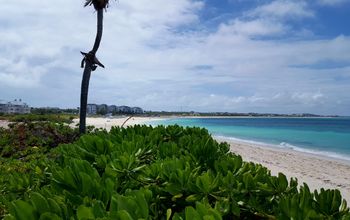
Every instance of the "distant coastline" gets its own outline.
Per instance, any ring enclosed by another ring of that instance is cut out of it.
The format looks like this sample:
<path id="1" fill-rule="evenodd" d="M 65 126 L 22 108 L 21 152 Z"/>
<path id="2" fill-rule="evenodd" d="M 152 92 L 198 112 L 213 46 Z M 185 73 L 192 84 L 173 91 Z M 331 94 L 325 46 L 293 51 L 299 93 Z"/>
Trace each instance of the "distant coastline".
<path id="1" fill-rule="evenodd" d="M 170 118 L 172 117 L 175 118 L 326 118 L 349 118 L 350 116 L 312 116 L 224 116 L 220 115 L 214 116 L 216 115 L 210 116 L 181 116 L 176 115 L 172 116 L 166 116 Z M 150 117 L 152 117 L 151 115 Z M 161 115 L 160 117 L 162 117 Z"/>
<path id="2" fill-rule="evenodd" d="M 323 115 L 307 113 L 296 113 L 288 114 L 266 113 L 241 113 L 219 112 L 196 112 L 192 111 L 188 112 L 179 112 L 157 111 L 145 111 L 143 116 L 152 116 L 150 117 L 158 116 L 179 117 L 250 117 L 256 117 L 277 118 L 331 118 L 346 117 L 350 117 L 350 116 L 330 115 Z"/>

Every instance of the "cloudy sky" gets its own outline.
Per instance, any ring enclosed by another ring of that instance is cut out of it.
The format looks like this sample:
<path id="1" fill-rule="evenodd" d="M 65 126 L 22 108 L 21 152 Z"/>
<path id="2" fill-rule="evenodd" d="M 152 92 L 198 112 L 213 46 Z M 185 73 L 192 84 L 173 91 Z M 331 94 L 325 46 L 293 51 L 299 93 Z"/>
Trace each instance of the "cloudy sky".
<path id="1" fill-rule="evenodd" d="M 97 55 L 106 68 L 99 68 L 93 73 L 90 81 L 89 102 L 122 105 L 139 106 L 147 110 L 219 111 L 240 112 L 308 113 L 350 115 L 350 0 L 150 0 L 119 0 L 111 3 L 105 16 L 102 43 Z M 79 103 L 82 70 L 80 66 L 81 56 L 79 51 L 89 51 L 92 46 L 96 30 L 96 14 L 92 8 L 82 8 L 83 0 L 61 0 L 57 1 L 27 0 L 10 0 L 0 6 L 0 99 L 5 100 L 21 98 L 32 106 L 78 107 Z"/>

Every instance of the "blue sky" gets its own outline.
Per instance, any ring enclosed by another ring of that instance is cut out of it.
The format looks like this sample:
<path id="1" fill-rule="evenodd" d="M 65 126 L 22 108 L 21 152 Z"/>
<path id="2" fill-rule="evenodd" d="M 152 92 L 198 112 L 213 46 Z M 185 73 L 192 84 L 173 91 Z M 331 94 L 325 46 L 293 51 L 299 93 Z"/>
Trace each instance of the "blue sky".
<path id="1" fill-rule="evenodd" d="M 350 29 L 348 24 L 350 20 L 350 0 L 215 0 L 194 1 L 190 0 L 140 0 L 128 1 L 120 0 L 111 3 L 104 20 L 105 27 L 101 46 L 97 55 L 107 68 L 93 72 L 90 83 L 89 102 L 122 105 L 139 106 L 147 110 L 168 110 L 248 112 L 305 113 L 350 115 Z M 82 70 L 80 66 L 81 56 L 79 51 L 86 51 L 92 48 L 95 32 L 96 14 L 92 8 L 82 8 L 83 1 L 60 0 L 55 2 L 35 0 L 13 0 L 0 7 L 0 99 L 5 100 L 21 98 L 32 106 L 78 107 L 79 103 Z"/>

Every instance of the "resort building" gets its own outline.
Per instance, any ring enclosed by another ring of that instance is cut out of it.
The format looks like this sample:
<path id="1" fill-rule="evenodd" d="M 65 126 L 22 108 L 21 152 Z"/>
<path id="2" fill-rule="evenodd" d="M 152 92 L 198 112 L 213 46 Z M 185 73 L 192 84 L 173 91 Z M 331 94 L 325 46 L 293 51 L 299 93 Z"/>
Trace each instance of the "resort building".
<path id="1" fill-rule="evenodd" d="M 19 100 L 15 99 L 16 100 L 8 102 L 2 101 L 0 101 L 0 113 L 11 114 L 26 114 L 30 113 L 30 107 L 20 99 Z"/>
<path id="2" fill-rule="evenodd" d="M 107 114 L 143 114 L 144 112 L 142 108 L 138 107 L 120 106 L 113 105 L 99 104 L 101 105 L 93 104 L 88 104 L 87 107 L 87 114 L 91 115 L 100 114 L 104 115 Z"/>
<path id="3" fill-rule="evenodd" d="M 117 111 L 117 106 L 115 105 L 110 105 L 112 106 L 108 106 L 108 113 L 116 113 Z"/>
<path id="4" fill-rule="evenodd" d="M 138 107 L 132 107 L 131 110 L 133 114 L 143 114 L 144 113 L 142 108 Z"/>
<path id="5" fill-rule="evenodd" d="M 7 102 L 0 100 L 0 113 L 5 113 L 6 109 L 7 109 Z"/>
<path id="6" fill-rule="evenodd" d="M 104 104 L 100 104 L 102 105 L 97 105 L 97 112 L 98 114 L 102 114 L 103 115 L 108 113 L 108 105 Z"/>
<path id="7" fill-rule="evenodd" d="M 95 104 L 88 104 L 87 107 L 87 114 L 88 114 L 92 115 L 97 114 L 97 105 Z"/>
<path id="8" fill-rule="evenodd" d="M 117 109 L 118 113 L 123 113 L 128 114 L 132 113 L 132 111 L 130 107 L 128 106 L 119 106 Z"/>

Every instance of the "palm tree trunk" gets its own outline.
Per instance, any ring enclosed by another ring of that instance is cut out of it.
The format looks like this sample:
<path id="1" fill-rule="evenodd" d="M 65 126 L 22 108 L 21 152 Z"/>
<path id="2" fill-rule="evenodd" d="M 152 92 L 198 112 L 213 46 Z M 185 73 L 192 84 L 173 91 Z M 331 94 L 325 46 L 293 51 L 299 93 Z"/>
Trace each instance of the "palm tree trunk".
<path id="1" fill-rule="evenodd" d="M 88 94 L 89 84 L 92 68 L 93 64 L 94 65 L 93 61 L 89 59 L 85 59 L 85 66 L 83 74 L 82 82 L 81 87 L 80 110 L 80 123 L 79 128 L 80 134 L 84 134 L 86 131 L 86 120 L 87 106 Z M 97 9 L 97 32 L 93 48 L 90 52 L 94 57 L 99 47 L 101 41 L 103 29 L 103 9 L 99 9 L 98 11 Z"/>
<path id="2" fill-rule="evenodd" d="M 94 45 L 92 51 L 95 55 L 100 45 L 101 40 L 102 36 L 103 28 L 103 9 L 99 9 L 98 11 L 97 9 L 97 32 Z"/>

